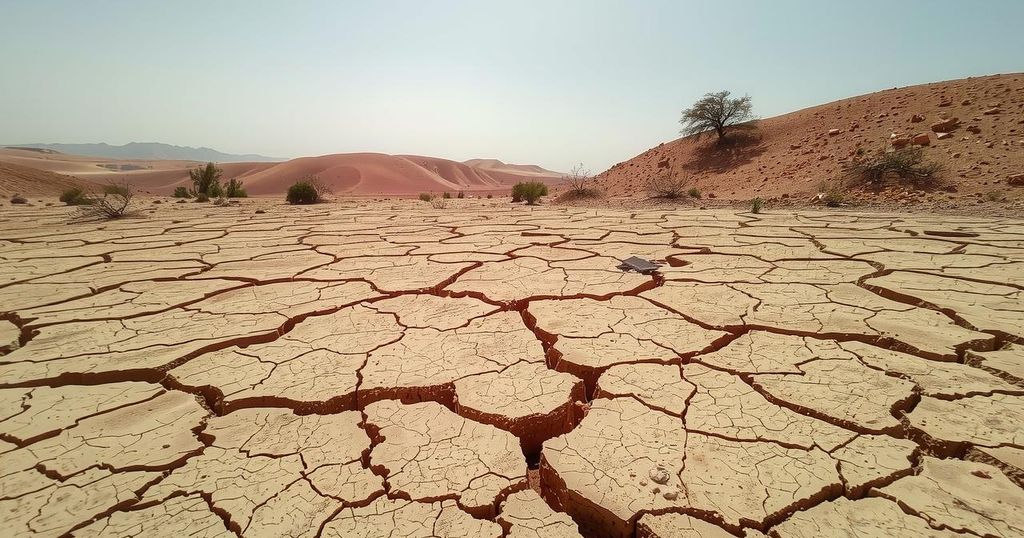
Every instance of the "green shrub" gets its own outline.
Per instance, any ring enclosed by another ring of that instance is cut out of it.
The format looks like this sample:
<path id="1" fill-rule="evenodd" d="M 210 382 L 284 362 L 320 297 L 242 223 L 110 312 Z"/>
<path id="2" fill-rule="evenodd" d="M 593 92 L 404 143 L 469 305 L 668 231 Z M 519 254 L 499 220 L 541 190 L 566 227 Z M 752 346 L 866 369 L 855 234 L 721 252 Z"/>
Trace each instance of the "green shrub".
<path id="1" fill-rule="evenodd" d="M 243 187 L 242 181 L 232 178 L 225 187 L 223 195 L 228 198 L 247 198 L 247 193 Z"/>
<path id="2" fill-rule="evenodd" d="M 428 193 L 420 193 L 418 197 L 420 201 L 429 202 L 433 199 L 433 195 Z"/>
<path id="3" fill-rule="evenodd" d="M 755 214 L 761 213 L 763 205 L 763 200 L 759 197 L 751 200 L 751 212 Z"/>
<path id="4" fill-rule="evenodd" d="M 59 200 L 69 206 L 84 205 L 89 205 L 92 201 L 89 197 L 87 197 L 83 189 L 76 187 L 63 191 L 59 198 Z"/>
<path id="5" fill-rule="evenodd" d="M 286 197 L 287 202 L 294 205 L 299 204 L 313 204 L 320 201 L 320 193 L 312 181 L 306 180 L 299 180 L 288 189 Z"/>
<path id="6" fill-rule="evenodd" d="M 845 194 L 838 188 L 831 188 L 825 192 L 823 199 L 824 202 L 827 207 L 839 207 L 845 202 Z"/>
<path id="7" fill-rule="evenodd" d="M 548 194 L 548 189 L 546 184 L 536 181 L 521 182 L 514 185 L 512 193 L 514 202 L 517 201 L 517 194 L 519 200 L 525 200 L 528 205 L 535 205 L 540 198 Z"/>
<path id="8" fill-rule="evenodd" d="M 183 186 L 179 186 L 174 189 L 173 197 L 178 198 L 188 198 L 192 196 L 188 189 Z"/>
<path id="9" fill-rule="evenodd" d="M 701 198 L 701 194 L 700 190 L 695 187 L 691 187 L 687 192 L 688 196 L 692 198 L 699 199 Z"/>
<path id="10" fill-rule="evenodd" d="M 223 189 L 220 183 L 220 179 L 223 171 L 217 167 L 211 162 L 206 165 L 189 171 L 190 178 L 193 184 L 192 195 L 204 194 L 208 197 L 219 197 L 223 195 Z"/>
<path id="11" fill-rule="evenodd" d="M 854 160 L 845 170 L 846 174 L 856 179 L 860 179 L 874 185 L 884 184 L 886 177 L 895 176 L 901 181 L 908 181 L 914 185 L 925 184 L 931 184 L 942 170 L 940 163 L 925 162 L 923 150 L 919 147 L 911 147 L 902 149 L 882 152 L 866 158 Z"/>

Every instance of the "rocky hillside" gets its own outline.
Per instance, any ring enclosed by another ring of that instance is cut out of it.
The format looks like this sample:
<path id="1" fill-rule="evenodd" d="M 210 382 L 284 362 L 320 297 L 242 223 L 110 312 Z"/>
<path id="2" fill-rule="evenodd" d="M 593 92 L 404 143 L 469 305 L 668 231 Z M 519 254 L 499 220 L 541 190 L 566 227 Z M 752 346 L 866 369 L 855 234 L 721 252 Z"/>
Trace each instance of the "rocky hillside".
<path id="1" fill-rule="evenodd" d="M 1024 173 L 1024 73 L 956 80 L 888 90 L 851 98 L 759 121 L 755 138 L 723 148 L 716 145 L 711 137 L 696 142 L 691 136 L 664 143 L 615 166 L 598 176 L 599 186 L 610 196 L 646 196 L 648 179 L 658 174 L 674 173 L 688 176 L 693 187 L 721 199 L 745 200 L 753 197 L 807 199 L 839 179 L 845 164 L 855 155 L 881 151 L 891 143 L 922 146 L 926 159 L 943 164 L 942 186 L 931 192 L 909 193 L 898 187 L 878 193 L 853 192 L 853 196 L 898 198 L 937 202 L 955 198 L 961 204 L 1000 197 L 1024 199 L 1024 181 L 1013 176 Z"/>

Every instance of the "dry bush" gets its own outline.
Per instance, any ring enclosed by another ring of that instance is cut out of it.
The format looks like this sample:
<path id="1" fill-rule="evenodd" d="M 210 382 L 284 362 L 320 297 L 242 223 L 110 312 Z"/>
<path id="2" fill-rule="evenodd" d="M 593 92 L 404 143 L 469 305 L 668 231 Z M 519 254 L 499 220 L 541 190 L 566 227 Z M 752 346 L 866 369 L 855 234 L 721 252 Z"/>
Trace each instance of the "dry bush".
<path id="1" fill-rule="evenodd" d="M 884 184 L 887 178 L 894 176 L 900 181 L 908 182 L 916 186 L 928 186 L 934 183 L 943 169 L 941 164 L 925 160 L 923 151 L 919 146 L 896 150 L 890 150 L 852 161 L 845 169 L 846 176 L 853 180 L 863 181 L 876 186 Z"/>
<path id="2" fill-rule="evenodd" d="M 434 198 L 432 194 L 428 193 L 420 193 L 418 197 L 420 201 L 429 202 Z"/>
<path id="3" fill-rule="evenodd" d="M 103 187 L 102 195 L 92 194 L 86 196 L 88 202 L 84 205 L 79 206 L 73 217 L 77 220 L 110 220 L 137 215 L 137 211 L 132 208 L 135 193 L 131 184 L 126 181 L 122 183 L 111 183 Z"/>
<path id="4" fill-rule="evenodd" d="M 572 168 L 569 173 L 563 176 L 563 180 L 569 189 L 556 199 L 560 202 L 567 202 L 576 200 L 601 197 L 601 192 L 596 188 L 591 186 L 594 182 L 589 170 L 584 168 L 583 164 L 581 163 Z"/>
<path id="5" fill-rule="evenodd" d="M 647 188 L 651 197 L 668 199 L 672 200 L 682 198 L 686 192 L 686 186 L 690 179 L 684 175 L 670 174 L 655 175 L 648 181 Z"/>
<path id="6" fill-rule="evenodd" d="M 760 197 L 751 200 L 751 212 L 754 214 L 760 214 L 762 210 L 764 202 Z"/>
<path id="7" fill-rule="evenodd" d="M 450 197 L 435 197 L 430 200 L 431 206 L 435 209 L 445 209 L 447 206 L 447 202 Z"/>

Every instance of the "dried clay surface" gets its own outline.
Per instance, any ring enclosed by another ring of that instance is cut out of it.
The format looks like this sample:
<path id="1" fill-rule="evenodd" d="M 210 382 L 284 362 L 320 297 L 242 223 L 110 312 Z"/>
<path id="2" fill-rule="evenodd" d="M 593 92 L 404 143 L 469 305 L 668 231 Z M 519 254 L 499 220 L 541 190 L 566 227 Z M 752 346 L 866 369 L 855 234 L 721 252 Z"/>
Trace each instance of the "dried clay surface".
<path id="1" fill-rule="evenodd" d="M 726 210 L 624 210 L 510 206 L 504 202 L 465 198 L 441 209 L 413 201 L 340 201 L 297 209 L 260 198 L 234 205 L 150 204 L 139 219 L 69 223 L 62 207 L 4 207 L 0 213 L 0 512 L 4 537 L 611 537 L 1024 536 L 1024 221 L 991 218 L 773 211 L 758 215 Z M 655 260 L 661 268 L 651 276 L 619 270 L 619 260 L 634 255 Z"/>

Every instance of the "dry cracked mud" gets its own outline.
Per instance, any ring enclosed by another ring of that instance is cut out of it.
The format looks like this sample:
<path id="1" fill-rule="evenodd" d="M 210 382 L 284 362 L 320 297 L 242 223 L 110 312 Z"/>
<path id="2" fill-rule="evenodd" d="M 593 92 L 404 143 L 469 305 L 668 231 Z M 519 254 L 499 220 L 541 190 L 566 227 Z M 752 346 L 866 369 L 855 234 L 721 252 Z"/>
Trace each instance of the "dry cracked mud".
<path id="1" fill-rule="evenodd" d="M 844 213 L 521 208 L 480 200 L 460 200 L 443 211 L 413 202 L 339 202 L 298 209 L 256 198 L 236 207 L 154 204 L 141 219 L 71 224 L 60 207 L 5 207 L 0 215 L 0 508 L 4 536 L 496 537 L 1022 536 L 1024 525 L 1024 220 Z M 620 271 L 617 260 L 636 254 L 663 264 L 653 276 Z"/>

